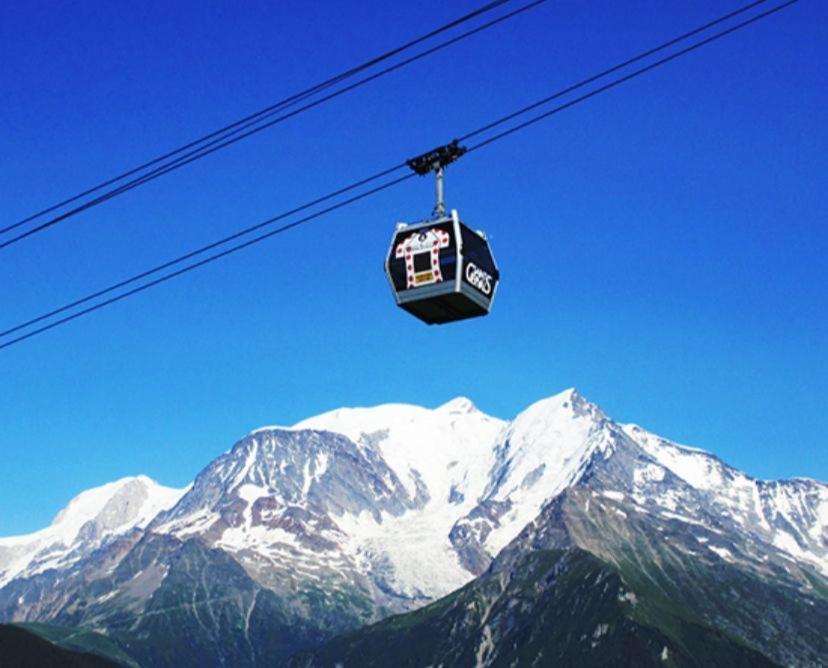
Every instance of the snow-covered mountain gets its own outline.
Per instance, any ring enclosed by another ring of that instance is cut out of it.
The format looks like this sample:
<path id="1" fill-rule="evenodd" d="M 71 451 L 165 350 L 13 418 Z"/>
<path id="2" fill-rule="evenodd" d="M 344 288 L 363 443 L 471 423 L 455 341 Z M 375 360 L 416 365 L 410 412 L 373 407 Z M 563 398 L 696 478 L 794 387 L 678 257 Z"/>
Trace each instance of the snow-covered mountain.
<path id="1" fill-rule="evenodd" d="M 452 530 L 451 539 L 464 566 L 476 575 L 488 567 L 493 556 L 518 534 L 520 530 L 538 514 L 545 502 L 579 479 L 593 459 L 611 452 L 613 434 L 609 420 L 598 407 L 588 402 L 573 389 L 533 404 L 502 429 L 495 440 L 493 451 L 494 459 L 486 480 L 471 510 L 459 518 Z"/>
<path id="2" fill-rule="evenodd" d="M 89 626 L 129 645 L 142 662 L 155 663 L 152 634 L 174 634 L 166 643 L 191 643 L 179 660 L 208 660 L 218 642 L 225 649 L 220 661 L 240 665 L 283 659 L 288 653 L 394 613 L 418 608 L 465 585 L 489 568 L 495 557 L 526 537 L 533 524 L 565 497 L 582 499 L 585 514 L 603 509 L 619 523 L 647 518 L 683 538 L 676 547 L 701 559 L 724 562 L 762 577 L 784 577 L 804 588 L 828 586 L 828 486 L 813 480 L 756 481 L 705 452 L 670 442 L 634 425 L 620 425 L 572 389 L 533 404 L 509 423 L 483 414 L 465 397 L 433 409 L 398 404 L 335 410 L 288 427 L 262 427 L 249 433 L 224 454 L 209 464 L 186 490 L 165 489 L 140 476 L 83 493 L 46 529 L 27 537 L 0 540 L 0 621 L 25 620 Z M 610 561 L 617 546 L 585 530 L 578 543 Z M 280 647 L 267 645 L 275 622 L 292 640 Z M 174 625 L 159 621 L 175 614 Z"/>
<path id="3" fill-rule="evenodd" d="M 467 399 L 457 399 L 434 410 L 408 405 L 386 405 L 368 409 L 342 409 L 312 418 L 289 428 L 269 427 L 254 430 L 199 475 L 192 488 L 172 510 L 157 517 L 150 530 L 183 538 L 196 535 L 233 555 L 261 581 L 282 585 L 301 573 L 301 586 L 324 585 L 329 591 L 336 580 L 343 588 L 363 590 L 370 599 L 392 610 L 402 610 L 450 591 L 468 581 L 470 574 L 459 562 L 449 537 L 453 523 L 475 504 L 493 464 L 493 444 L 504 423 L 481 413 Z"/>
<path id="4" fill-rule="evenodd" d="M 482 573 L 466 586 L 424 608 L 339 637 L 294 658 L 289 665 L 310 668 L 317 666 L 386 666 L 402 655 L 413 665 L 609 665 L 828 666 L 828 578 L 826 574 L 828 486 L 812 480 L 769 482 L 754 480 L 707 453 L 666 441 L 636 426 L 617 424 L 575 392 L 538 402 L 505 428 L 496 441 L 496 464 L 476 507 L 455 525 L 452 539 L 462 560 Z M 502 547 L 498 537 L 522 525 Z"/>
<path id="5" fill-rule="evenodd" d="M 713 455 L 697 449 L 679 445 L 648 432 L 637 425 L 623 425 L 623 431 L 655 461 L 636 471 L 632 498 L 639 504 L 659 503 L 662 514 L 699 525 L 709 516 L 708 527 L 724 525 L 728 531 L 756 540 L 760 545 L 772 547 L 793 560 L 804 561 L 828 576 L 828 485 L 804 478 L 776 481 L 756 480 L 729 466 Z M 685 485 L 693 491 L 693 501 L 681 492 Z M 667 477 L 676 479 L 684 484 L 670 483 Z M 719 555 L 726 559 L 726 554 L 720 550 Z"/>
<path id="6" fill-rule="evenodd" d="M 29 535 L 0 538 L 0 587 L 17 577 L 30 576 L 49 569 L 65 568 L 115 537 L 146 526 L 158 513 L 175 505 L 186 490 L 164 487 L 144 475 L 126 478 L 85 491 L 74 498 L 54 519 L 50 526 Z"/>

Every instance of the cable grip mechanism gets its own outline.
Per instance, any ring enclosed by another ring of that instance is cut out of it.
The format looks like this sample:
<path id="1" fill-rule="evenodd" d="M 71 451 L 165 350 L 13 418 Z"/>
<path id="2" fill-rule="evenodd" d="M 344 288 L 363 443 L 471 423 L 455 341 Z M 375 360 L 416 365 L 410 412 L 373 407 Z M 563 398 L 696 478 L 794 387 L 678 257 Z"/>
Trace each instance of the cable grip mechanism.
<path id="1" fill-rule="evenodd" d="M 408 166 L 417 174 L 422 176 L 435 171 L 436 202 L 433 214 L 434 219 L 444 217 L 446 211 L 444 193 L 444 170 L 446 166 L 459 159 L 468 149 L 464 146 L 459 145 L 459 140 L 456 139 L 450 143 L 436 148 L 419 156 L 407 160 Z"/>

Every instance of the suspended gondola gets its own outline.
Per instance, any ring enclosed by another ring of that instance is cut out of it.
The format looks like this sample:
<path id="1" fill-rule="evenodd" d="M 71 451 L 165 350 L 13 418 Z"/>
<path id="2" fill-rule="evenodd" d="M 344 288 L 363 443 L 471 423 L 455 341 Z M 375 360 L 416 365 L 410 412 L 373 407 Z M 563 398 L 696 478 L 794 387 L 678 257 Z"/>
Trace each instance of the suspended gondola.
<path id="1" fill-rule="evenodd" d="M 454 142 L 412 159 L 407 164 L 419 175 L 435 172 L 437 202 L 431 219 L 411 224 L 398 223 L 385 263 L 385 270 L 397 305 L 428 324 L 442 324 L 487 315 L 490 311 L 500 276 L 485 233 L 474 230 L 462 222 L 457 211 L 453 209 L 447 215 L 444 202 L 444 171 L 446 166 L 458 159 L 466 149 Z"/>

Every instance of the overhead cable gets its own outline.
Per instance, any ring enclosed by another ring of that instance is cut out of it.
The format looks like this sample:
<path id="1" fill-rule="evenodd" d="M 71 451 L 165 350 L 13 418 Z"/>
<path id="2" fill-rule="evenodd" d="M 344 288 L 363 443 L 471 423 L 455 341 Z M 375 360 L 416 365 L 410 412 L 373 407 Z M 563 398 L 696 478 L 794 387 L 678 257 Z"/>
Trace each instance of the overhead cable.
<path id="1" fill-rule="evenodd" d="M 0 242 L 0 249 L 10 246 L 122 194 L 249 137 L 356 89 L 514 17 L 541 4 L 547 0 L 534 0 L 529 3 L 409 57 L 304 105 L 272 118 L 276 114 L 288 109 L 346 78 L 343 74 L 332 83 L 326 82 L 277 104 L 252 116 L 250 121 L 242 120 L 232 125 L 230 132 L 218 131 L 164 156 L 178 156 L 134 178 L 50 219 L 12 237 Z M 97 191 L 126 177 L 140 172 L 143 168 L 136 168 L 113 179 L 26 219 L 0 230 L 0 234 L 13 229 L 46 213 L 51 212 L 86 195 Z M 510 0 L 501 0 L 486 6 L 487 11 Z M 159 158 L 142 166 L 147 167 L 161 162 L 164 158 Z M 426 40 L 425 36 L 410 43 L 405 48 Z M 431 36 L 448 28 L 444 27 L 429 34 Z M 367 67 L 353 68 L 357 72 L 363 71 Z M 401 47 L 392 53 L 400 53 Z M 473 14 L 481 14 L 482 9 Z"/>
<path id="2" fill-rule="evenodd" d="M 71 197 L 50 206 L 0 230 L 2 234 L 115 183 L 222 134 L 284 108 L 297 101 L 306 98 L 339 82 L 351 77 L 414 46 L 511 1 L 512 0 L 495 0 L 442 26 L 419 37 L 312 86 L 185 144 L 153 159 L 96 185 Z"/>
<path id="3" fill-rule="evenodd" d="M 394 186 L 415 176 L 411 173 L 385 183 L 333 205 L 217 253 L 142 285 L 59 319 L 0 344 L 2 349 L 109 305 L 243 249 L 311 221 L 330 212 Z M 468 147 L 468 152 L 475 151 L 529 127 L 562 111 L 616 87 L 639 76 L 733 33 L 796 3 L 799 0 L 789 0 L 649 64 L 648 64 L 587 93 L 555 107 Z M 342 193 L 392 173 L 403 167 L 404 163 L 337 191 Z M 4 336 L 72 307 L 69 305 L 0 333 Z M 518 111 L 503 117 L 483 127 L 491 129 L 525 111 Z M 290 214 L 286 213 L 258 224 L 258 229 Z M 539 102 L 522 108 L 527 111 L 538 108 Z M 113 286 L 103 291 L 99 291 L 96 296 L 118 288 Z M 465 137 L 477 136 L 481 130 L 468 133 Z M 712 26 L 726 18 L 722 18 L 705 25 Z M 560 96 L 556 94 L 543 99 L 548 101 Z M 95 297 L 90 296 L 75 303 L 79 304 Z M 323 201 L 336 195 L 332 194 L 315 201 Z M 138 278 L 134 278 L 120 283 L 120 287 Z M 163 265 L 167 268 L 179 260 L 175 260 Z M 744 9 L 760 4 L 753 2 Z M 673 45 L 680 37 L 668 42 Z M 701 28 L 687 34 L 697 34 Z M 146 277 L 155 270 L 143 273 Z M 617 70 L 617 66 L 605 72 Z M 625 62 L 634 62 L 637 58 Z M 726 16 L 733 17 L 735 13 Z"/>
<path id="4" fill-rule="evenodd" d="M 146 270 L 5 330 L 0 332 L 1 338 L 131 284 L 270 225 L 370 183 L 405 167 L 407 163 L 403 162 L 383 170 L 276 216 L 243 229 Z M 759 0 L 753 2 L 659 45 L 554 93 L 516 111 L 506 115 L 458 138 L 459 141 L 464 141 L 490 130 L 621 69 L 656 53 L 660 52 L 701 32 L 715 26 L 768 1 Z"/>

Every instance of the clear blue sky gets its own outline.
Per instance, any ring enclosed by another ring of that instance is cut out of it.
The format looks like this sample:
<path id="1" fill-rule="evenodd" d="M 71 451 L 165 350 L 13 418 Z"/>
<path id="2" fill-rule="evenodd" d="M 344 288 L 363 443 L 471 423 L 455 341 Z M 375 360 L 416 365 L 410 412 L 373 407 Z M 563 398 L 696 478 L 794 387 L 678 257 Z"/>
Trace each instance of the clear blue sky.
<path id="1" fill-rule="evenodd" d="M 790 10 L 467 158 L 448 172 L 447 197 L 471 225 L 489 231 L 504 278 L 492 316 L 444 328 L 427 328 L 394 307 L 381 267 L 394 222 L 426 216 L 432 205 L 432 182 L 418 179 L 167 285 L 0 353 L 0 536 L 43 527 L 74 493 L 119 477 L 141 473 L 180 487 L 244 433 L 262 424 L 289 423 L 334 407 L 400 401 L 433 406 L 462 393 L 488 412 L 508 419 L 535 400 L 574 385 L 619 421 L 634 421 L 675 440 L 703 447 L 757 477 L 828 476 L 828 276 L 828 126 L 828 8 L 816 0 L 804 0 Z M 551 1 L 535 11 L 167 177 L 0 253 L 0 326 L 16 322 L 411 156 L 739 5 L 726 0 L 599 2 Z M 478 5 L 477 0 L 451 2 L 286 2 L 15 2 L 0 9 L 0 223 L 4 224 L 426 31 Z"/>

